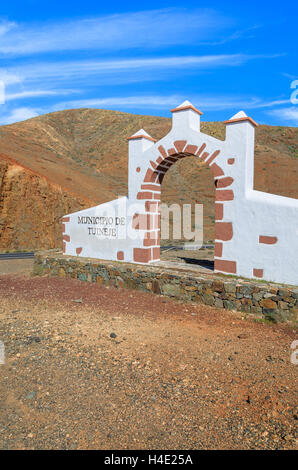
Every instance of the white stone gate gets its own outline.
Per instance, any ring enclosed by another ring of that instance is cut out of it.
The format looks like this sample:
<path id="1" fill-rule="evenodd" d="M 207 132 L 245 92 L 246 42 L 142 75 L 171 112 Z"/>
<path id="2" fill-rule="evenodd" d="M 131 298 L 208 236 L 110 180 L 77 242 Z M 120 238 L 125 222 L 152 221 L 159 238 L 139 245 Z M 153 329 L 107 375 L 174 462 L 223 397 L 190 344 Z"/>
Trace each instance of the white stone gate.
<path id="1" fill-rule="evenodd" d="M 158 262 L 160 258 L 160 197 L 162 180 L 168 169 L 177 161 L 188 156 L 195 156 L 203 160 L 212 170 L 216 187 L 215 214 L 215 247 L 214 268 L 216 272 L 291 284 L 298 284 L 298 200 L 253 190 L 254 172 L 254 136 L 256 123 L 242 111 L 226 122 L 226 140 L 222 141 L 200 132 L 200 117 L 202 113 L 187 101 L 172 110 L 172 129 L 166 136 L 157 142 L 142 129 L 129 138 L 129 197 L 119 199 L 85 210 L 67 215 L 63 219 L 63 253 L 70 255 L 138 263 L 146 263 Z"/>

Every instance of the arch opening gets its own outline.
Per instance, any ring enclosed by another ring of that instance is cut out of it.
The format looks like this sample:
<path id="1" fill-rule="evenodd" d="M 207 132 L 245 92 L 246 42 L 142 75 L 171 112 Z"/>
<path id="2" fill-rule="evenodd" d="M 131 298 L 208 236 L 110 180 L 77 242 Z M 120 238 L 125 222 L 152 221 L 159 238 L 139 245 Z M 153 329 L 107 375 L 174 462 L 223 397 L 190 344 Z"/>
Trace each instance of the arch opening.
<path id="1" fill-rule="evenodd" d="M 221 189 L 230 186 L 233 182 L 233 178 L 225 176 L 224 172 L 215 160 L 220 153 L 220 149 L 212 152 L 208 152 L 206 142 L 199 147 L 184 140 L 174 142 L 172 147 L 166 149 L 161 144 L 158 148 L 159 154 L 155 161 L 151 160 L 140 189 L 137 195 L 137 199 L 145 201 L 145 214 L 136 214 L 133 223 L 136 228 L 141 228 L 138 222 L 141 216 L 144 222 L 143 227 L 146 231 L 144 235 L 143 245 L 143 249 L 138 248 L 135 253 L 134 261 L 146 263 L 160 261 L 161 257 L 160 242 L 161 216 L 160 210 L 161 194 L 161 185 L 167 172 L 173 164 L 186 157 L 192 156 L 198 158 L 211 169 L 215 185 L 215 206 L 214 224 L 215 228 L 214 247 L 214 269 L 226 263 L 224 260 L 219 260 L 222 256 L 223 246 L 223 242 L 231 240 L 233 236 L 233 228 L 231 222 L 222 222 L 224 215 L 224 205 L 226 201 L 232 201 L 235 197 L 232 189 Z M 233 262 L 224 268 L 229 270 L 228 272 L 233 273 L 236 268 Z"/>
<path id="2" fill-rule="evenodd" d="M 193 155 L 177 155 L 178 159 L 170 164 L 162 180 L 161 186 L 160 243 L 161 248 L 160 255 L 161 261 L 189 265 L 200 266 L 209 270 L 213 270 L 214 262 L 215 216 L 215 190 L 214 179 L 209 166 L 202 160 Z"/>

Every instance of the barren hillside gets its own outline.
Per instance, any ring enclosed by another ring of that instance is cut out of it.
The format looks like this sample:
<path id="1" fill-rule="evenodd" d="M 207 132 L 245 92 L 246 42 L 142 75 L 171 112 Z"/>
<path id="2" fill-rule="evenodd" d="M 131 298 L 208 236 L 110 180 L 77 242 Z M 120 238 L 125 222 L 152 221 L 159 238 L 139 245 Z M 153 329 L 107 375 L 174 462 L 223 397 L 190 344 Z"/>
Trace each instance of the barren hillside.
<path id="1" fill-rule="evenodd" d="M 79 109 L 58 112 L 45 115 L 12 125 L 0 127 L 0 249 L 55 248 L 61 245 L 60 224 L 59 220 L 63 214 L 110 200 L 118 196 L 127 194 L 127 169 L 128 157 L 126 137 L 143 128 L 158 140 L 170 130 L 171 120 L 167 118 L 135 115 L 113 111 L 90 109 Z M 292 197 L 298 197 L 297 181 L 298 165 L 298 128 L 259 126 L 256 132 L 255 175 L 255 189 Z M 190 157 L 179 162 L 170 169 L 163 182 L 162 195 L 163 202 L 204 203 L 205 241 L 213 239 L 214 217 L 214 185 L 209 169 L 194 158 Z M 202 131 L 224 140 L 225 127 L 222 123 L 202 123 Z"/>

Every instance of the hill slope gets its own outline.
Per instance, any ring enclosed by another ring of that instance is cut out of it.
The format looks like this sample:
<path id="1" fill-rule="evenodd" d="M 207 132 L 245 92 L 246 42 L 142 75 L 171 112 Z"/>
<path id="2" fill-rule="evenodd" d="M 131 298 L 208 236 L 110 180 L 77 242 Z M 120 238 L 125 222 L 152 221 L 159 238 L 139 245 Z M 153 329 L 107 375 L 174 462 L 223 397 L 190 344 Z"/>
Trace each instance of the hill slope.
<path id="1" fill-rule="evenodd" d="M 61 246 L 60 218 L 63 214 L 107 201 L 121 195 L 127 194 L 127 173 L 128 151 L 126 138 L 142 127 L 158 140 L 170 130 L 171 120 L 167 118 L 135 115 L 113 111 L 90 109 L 80 109 L 57 112 L 45 115 L 12 125 L 0 127 L 0 249 L 51 248 Z M 255 173 L 255 189 L 292 197 L 298 197 L 297 181 L 298 163 L 298 128 L 259 126 L 256 132 Z M 164 180 L 162 190 L 163 202 L 204 203 L 205 240 L 213 239 L 214 217 L 214 185 L 209 169 L 191 156 L 175 164 L 168 172 Z M 202 123 L 202 131 L 218 138 L 224 139 L 225 127 L 222 123 Z"/>

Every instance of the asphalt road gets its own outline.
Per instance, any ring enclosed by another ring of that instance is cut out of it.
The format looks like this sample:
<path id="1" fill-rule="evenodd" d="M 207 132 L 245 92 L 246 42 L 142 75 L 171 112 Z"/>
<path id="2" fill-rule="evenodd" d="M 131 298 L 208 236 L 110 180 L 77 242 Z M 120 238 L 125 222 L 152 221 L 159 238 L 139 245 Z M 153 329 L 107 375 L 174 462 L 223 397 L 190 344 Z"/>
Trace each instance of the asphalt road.
<path id="1" fill-rule="evenodd" d="M 0 254 L 0 260 L 2 259 L 6 260 L 7 259 L 21 259 L 34 258 L 34 252 L 17 252 L 13 253 L 6 253 Z"/>

